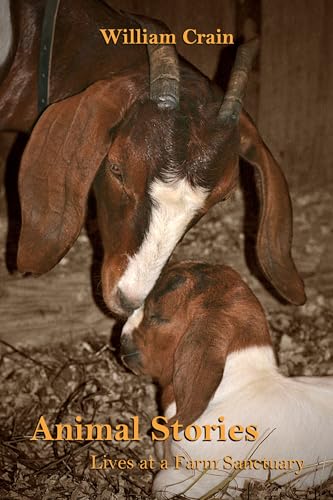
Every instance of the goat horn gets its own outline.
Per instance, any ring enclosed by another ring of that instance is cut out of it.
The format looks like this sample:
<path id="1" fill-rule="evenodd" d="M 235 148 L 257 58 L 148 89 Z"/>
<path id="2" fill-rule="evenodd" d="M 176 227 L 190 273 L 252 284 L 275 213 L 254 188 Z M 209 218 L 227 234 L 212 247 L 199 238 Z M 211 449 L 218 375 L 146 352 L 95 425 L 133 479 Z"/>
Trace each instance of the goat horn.
<path id="1" fill-rule="evenodd" d="M 147 44 L 149 60 L 150 72 L 150 99 L 157 103 L 158 107 L 164 109 L 175 109 L 179 103 L 179 80 L 180 82 L 178 57 L 175 47 L 171 45 L 155 45 Z M 134 20 L 139 23 L 142 28 L 146 28 L 149 34 L 157 34 L 169 31 L 163 24 L 157 21 L 152 22 L 150 19 L 131 15 Z"/>
<path id="2" fill-rule="evenodd" d="M 257 37 L 238 47 L 236 58 L 231 74 L 228 85 L 219 113 L 219 120 L 228 122 L 229 121 L 233 122 L 238 121 L 242 107 L 249 74 L 254 60 L 258 52 L 259 46 L 259 38 Z"/>

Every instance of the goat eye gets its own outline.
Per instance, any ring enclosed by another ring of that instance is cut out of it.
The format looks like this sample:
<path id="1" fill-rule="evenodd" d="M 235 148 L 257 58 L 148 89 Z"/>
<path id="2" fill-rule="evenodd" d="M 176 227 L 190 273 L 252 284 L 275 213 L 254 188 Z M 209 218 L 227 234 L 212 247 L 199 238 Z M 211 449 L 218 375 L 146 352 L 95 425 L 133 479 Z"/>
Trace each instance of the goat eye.
<path id="1" fill-rule="evenodd" d="M 118 164 L 112 163 L 109 166 L 110 171 L 117 177 L 117 178 L 122 179 L 122 171 L 121 167 Z"/>
<path id="2" fill-rule="evenodd" d="M 148 321 L 153 323 L 156 324 L 161 324 L 166 323 L 169 321 L 165 318 L 161 317 L 161 315 L 157 314 L 152 314 L 148 316 Z"/>

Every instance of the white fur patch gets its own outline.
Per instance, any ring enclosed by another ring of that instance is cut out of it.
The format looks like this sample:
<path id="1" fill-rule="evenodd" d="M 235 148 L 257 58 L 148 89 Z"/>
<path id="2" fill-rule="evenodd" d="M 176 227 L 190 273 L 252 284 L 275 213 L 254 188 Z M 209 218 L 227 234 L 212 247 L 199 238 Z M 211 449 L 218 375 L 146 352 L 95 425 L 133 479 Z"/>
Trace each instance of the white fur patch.
<path id="1" fill-rule="evenodd" d="M 176 414 L 177 410 L 176 404 L 177 403 L 173 402 L 169 404 L 167 408 L 166 408 L 164 413 L 166 418 L 169 419 L 170 419 Z"/>
<path id="2" fill-rule="evenodd" d="M 234 425 L 256 426 L 259 436 L 255 441 L 242 440 L 236 443 L 230 439 L 219 441 L 216 436 L 207 441 L 201 439 L 192 442 L 185 439 L 171 442 L 171 456 L 182 455 L 183 466 L 177 469 L 170 467 L 164 471 L 160 471 L 155 478 L 153 488 L 157 498 L 169 498 L 174 494 L 186 493 L 190 498 L 200 498 L 223 481 L 229 478 L 233 470 L 225 466 L 225 457 L 234 461 L 244 461 L 250 457 L 254 460 L 293 461 L 292 469 L 286 474 L 275 468 L 270 471 L 272 479 L 281 484 L 293 480 L 296 487 L 301 489 L 320 484 L 330 476 L 333 462 L 333 390 L 332 377 L 298 377 L 294 379 L 282 376 L 278 371 L 272 348 L 257 346 L 234 352 L 227 357 L 223 378 L 214 396 L 203 413 L 194 423 L 201 428 L 208 424 L 219 424 L 221 415 L 226 429 Z M 242 488 L 248 479 L 265 480 L 269 479 L 269 471 L 260 466 L 258 469 L 247 468 L 236 470 L 237 474 L 231 482 L 229 486 Z M 186 460 L 219 460 L 219 470 L 209 470 L 203 475 L 196 471 L 186 469 Z M 175 409 L 174 403 L 167 408 L 167 415 L 169 419 Z"/>
<path id="3" fill-rule="evenodd" d="M 242 350 L 233 352 L 227 356 L 222 380 L 212 400 L 214 403 L 219 401 L 231 392 L 241 391 L 244 386 L 257 383 L 261 384 L 272 377 L 276 375 L 280 378 L 273 350 L 270 346 L 254 346 Z"/>
<path id="4" fill-rule="evenodd" d="M 167 261 L 176 245 L 183 235 L 187 226 L 197 212 L 203 207 L 207 194 L 205 190 L 198 187 L 194 188 L 183 178 L 182 180 L 166 183 L 157 180 L 153 182 L 150 191 L 150 195 L 153 201 L 152 213 L 149 227 L 142 244 L 137 253 L 129 258 L 127 269 L 118 284 L 119 288 L 128 300 L 134 303 L 142 303 L 153 287 L 163 267 Z"/>
<path id="5" fill-rule="evenodd" d="M 12 23 L 10 9 L 10 3 L 9 5 L 10 0 L 1 0 L 0 5 L 0 66 L 5 62 L 9 54 L 13 39 Z"/>
<path id="6" fill-rule="evenodd" d="M 141 307 L 135 310 L 129 317 L 124 325 L 122 329 L 122 336 L 125 335 L 131 335 L 134 329 L 138 327 L 142 320 L 144 315 L 144 306 L 141 306 Z"/>

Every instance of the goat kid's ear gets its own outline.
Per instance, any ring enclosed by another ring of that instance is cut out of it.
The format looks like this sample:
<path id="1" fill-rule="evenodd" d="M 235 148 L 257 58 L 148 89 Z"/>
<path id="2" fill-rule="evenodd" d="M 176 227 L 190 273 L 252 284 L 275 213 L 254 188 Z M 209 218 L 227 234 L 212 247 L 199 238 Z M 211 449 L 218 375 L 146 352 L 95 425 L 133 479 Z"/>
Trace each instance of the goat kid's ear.
<path id="1" fill-rule="evenodd" d="M 207 330 L 207 319 L 205 320 L 199 320 L 193 323 L 178 344 L 174 357 L 173 387 L 177 411 L 176 415 L 171 419 L 170 424 L 177 420 L 185 426 L 189 425 L 202 415 L 208 405 L 222 378 L 226 353 L 226 347 L 215 332 Z M 219 328 L 230 328 L 227 324 L 219 324 Z"/>
<path id="2" fill-rule="evenodd" d="M 266 277 L 284 299 L 294 304 L 299 305 L 303 304 L 306 299 L 303 281 L 299 275 L 291 255 L 292 233 L 292 207 L 286 180 L 281 169 L 262 140 L 257 129 L 247 114 L 243 112 L 240 119 L 240 129 L 241 139 L 240 154 L 245 160 L 256 168 L 260 176 L 260 195 L 261 210 L 256 249 L 259 262 Z"/>
<path id="3" fill-rule="evenodd" d="M 110 130 L 123 116 L 136 97 L 125 80 L 121 82 L 115 79 L 110 81 L 100 81 L 93 84 L 81 93 L 49 106 L 39 119 L 33 130 L 22 158 L 19 179 L 19 187 L 22 215 L 22 223 L 18 254 L 18 269 L 23 272 L 42 273 L 46 272 L 56 265 L 72 246 L 78 236 L 84 221 L 86 202 L 88 193 L 97 171 L 111 144 Z"/>

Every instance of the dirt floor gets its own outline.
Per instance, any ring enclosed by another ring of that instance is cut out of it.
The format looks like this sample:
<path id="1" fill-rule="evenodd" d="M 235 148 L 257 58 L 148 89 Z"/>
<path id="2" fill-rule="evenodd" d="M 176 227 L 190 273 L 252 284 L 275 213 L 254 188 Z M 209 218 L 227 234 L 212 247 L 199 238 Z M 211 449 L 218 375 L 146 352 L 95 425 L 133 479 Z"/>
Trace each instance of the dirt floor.
<path id="1" fill-rule="evenodd" d="M 0 439 L 0 499 L 29 499 L 130 499 L 151 498 L 152 470 L 90 470 L 88 455 L 133 459 L 136 463 L 154 454 L 148 433 L 150 420 L 158 411 L 155 401 L 155 389 L 152 384 L 129 373 L 118 363 L 114 345 L 109 342 L 114 322 L 100 306 L 99 288 L 94 266 L 91 272 L 92 254 L 90 242 L 84 230 L 74 247 L 53 271 L 37 279 L 8 273 L 5 251 L 0 254 Z M 332 218 L 333 189 L 327 189 L 310 193 L 292 192 L 294 211 L 294 258 L 305 281 L 308 299 L 305 306 L 299 308 L 282 304 L 266 289 L 258 278 L 253 257 L 253 236 L 255 225 L 253 197 L 249 190 L 238 190 L 232 199 L 214 208 L 184 239 L 175 252 L 175 259 L 196 259 L 229 264 L 237 269 L 255 292 L 266 310 L 282 372 L 289 375 L 333 375 L 333 267 L 331 259 L 333 247 Z M 49 423 L 70 422 L 77 414 L 98 422 L 131 422 L 132 415 L 139 415 L 144 439 L 139 443 L 122 444 L 87 442 L 33 442 L 29 440 L 41 414 Z M 295 491 L 292 485 L 282 488 L 275 485 L 256 485 L 243 492 L 234 493 L 233 498 L 252 499 L 288 498 L 333 499 L 333 481 L 318 489 L 305 492 Z M 0 217 L 0 239 L 5 249 L 7 236 L 7 216 Z M 251 272 L 246 262 L 245 253 L 250 264 Z M 229 498 L 221 493 L 219 498 Z"/>

